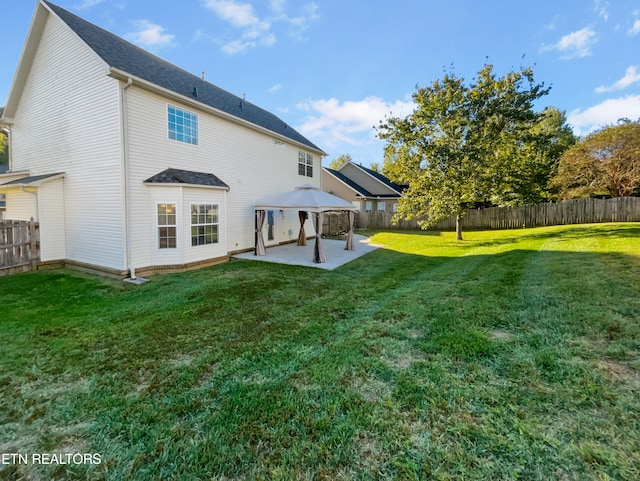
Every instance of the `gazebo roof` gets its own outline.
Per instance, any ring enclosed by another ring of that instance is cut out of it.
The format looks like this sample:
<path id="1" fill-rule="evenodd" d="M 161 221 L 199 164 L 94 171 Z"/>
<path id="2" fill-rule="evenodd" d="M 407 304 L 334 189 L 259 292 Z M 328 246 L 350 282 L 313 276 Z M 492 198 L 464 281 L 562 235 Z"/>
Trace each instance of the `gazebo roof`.
<path id="1" fill-rule="evenodd" d="M 292 209 L 311 212 L 342 211 L 345 210 L 356 210 L 356 207 L 349 202 L 329 193 L 321 191 L 319 187 L 309 184 L 305 184 L 294 189 L 294 190 L 277 195 L 261 203 L 255 205 L 255 210 L 269 210 L 276 209 L 281 210 Z"/>

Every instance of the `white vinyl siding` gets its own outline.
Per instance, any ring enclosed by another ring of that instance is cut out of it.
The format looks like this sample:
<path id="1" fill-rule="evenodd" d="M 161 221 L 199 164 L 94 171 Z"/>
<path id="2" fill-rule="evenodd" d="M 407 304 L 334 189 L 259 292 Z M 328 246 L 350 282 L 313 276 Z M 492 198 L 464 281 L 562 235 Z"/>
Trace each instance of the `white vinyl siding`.
<path id="1" fill-rule="evenodd" d="M 6 218 L 12 220 L 21 220 L 28 221 L 32 218 L 38 222 L 37 199 L 35 192 L 23 191 L 16 189 L 10 189 L 6 195 Z"/>
<path id="2" fill-rule="evenodd" d="M 64 24 L 56 18 L 49 15 L 15 113 L 11 139 L 13 170 L 28 170 L 30 175 L 38 175 L 65 172 L 63 199 L 58 199 L 64 206 L 65 242 L 53 250 L 65 249 L 64 258 L 84 263 L 119 269 L 124 268 L 124 251 L 120 129 L 119 116 L 118 82 L 106 76 L 105 64 Z M 48 227 L 43 225 L 41 231 L 43 242 L 49 239 Z M 43 252 L 49 252 L 51 246 L 43 247 Z M 63 241 L 58 232 L 55 237 Z"/>
<path id="3" fill-rule="evenodd" d="M 183 219 L 178 225 L 186 230 L 186 240 L 179 233 L 179 243 L 184 241 L 182 262 L 190 262 L 254 248 L 254 205 L 274 195 L 289 191 L 306 182 L 320 185 L 320 169 L 314 169 L 313 177 L 303 180 L 291 166 L 297 163 L 299 146 L 273 143 L 273 137 L 202 111 L 198 111 L 199 144 L 197 149 L 187 148 L 181 143 L 166 138 L 167 102 L 162 97 L 140 89 L 134 85 L 127 90 L 129 155 L 131 196 L 132 256 L 135 267 L 172 263 L 153 254 L 155 243 L 150 237 L 155 229 L 154 216 L 149 216 L 149 209 L 155 209 L 155 202 L 182 201 Z M 183 187 L 149 186 L 142 182 L 169 167 L 214 174 L 229 186 L 229 192 L 217 189 Z M 220 209 L 219 244 L 191 247 L 190 228 L 190 204 L 218 204 Z M 276 236 L 278 242 L 296 240 L 299 228 L 297 211 L 285 211 L 283 216 L 279 214 Z M 156 197 L 156 192 L 182 189 L 186 192 L 170 197 Z M 312 221 L 307 221 L 305 228 L 309 235 L 313 234 Z M 171 103 L 177 107 L 196 112 L 194 107 Z"/>
<path id="4" fill-rule="evenodd" d="M 60 178 L 43 183 L 38 189 L 40 234 L 40 253 L 42 261 L 62 260 L 66 258 L 66 240 L 64 194 L 64 178 Z"/>

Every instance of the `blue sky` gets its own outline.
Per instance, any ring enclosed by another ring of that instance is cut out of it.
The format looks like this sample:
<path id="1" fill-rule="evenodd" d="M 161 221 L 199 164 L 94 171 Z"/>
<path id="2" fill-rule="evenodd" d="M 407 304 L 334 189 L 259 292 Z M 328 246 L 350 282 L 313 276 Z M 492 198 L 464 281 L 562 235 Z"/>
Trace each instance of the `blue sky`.
<path id="1" fill-rule="evenodd" d="M 565 111 L 576 134 L 583 134 L 624 117 L 640 119 L 640 0 L 540 0 L 536 2 L 518 2 L 511 0 L 399 0 L 395 2 L 373 0 L 91 0 L 53 0 L 58 5 L 126 39 L 195 74 L 204 71 L 207 80 L 280 116 L 328 153 L 324 163 L 341 154 L 350 154 L 354 161 L 363 163 L 382 162 L 383 143 L 375 137 L 374 127 L 388 114 L 403 115 L 412 111 L 411 96 L 417 86 L 427 86 L 451 66 L 456 74 L 470 80 L 488 60 L 499 75 L 522 66 L 532 66 L 537 80 L 551 86 L 551 93 L 539 101 L 539 109 L 551 105 Z M 6 100 L 35 6 L 35 1 L 10 1 L 2 8 L 0 91 L 0 106 Z"/>

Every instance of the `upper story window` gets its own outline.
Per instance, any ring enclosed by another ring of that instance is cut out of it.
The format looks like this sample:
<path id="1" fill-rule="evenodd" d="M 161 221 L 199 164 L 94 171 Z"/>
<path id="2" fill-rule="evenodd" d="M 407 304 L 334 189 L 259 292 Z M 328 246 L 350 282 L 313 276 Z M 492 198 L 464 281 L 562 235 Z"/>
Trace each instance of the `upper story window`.
<path id="1" fill-rule="evenodd" d="M 168 135 L 169 139 L 184 142 L 189 144 L 198 145 L 198 115 L 181 109 L 171 105 L 168 105 Z"/>
<path id="2" fill-rule="evenodd" d="M 298 167 L 298 171 L 299 175 L 310 177 L 313 177 L 313 155 L 305 152 L 299 151 Z"/>

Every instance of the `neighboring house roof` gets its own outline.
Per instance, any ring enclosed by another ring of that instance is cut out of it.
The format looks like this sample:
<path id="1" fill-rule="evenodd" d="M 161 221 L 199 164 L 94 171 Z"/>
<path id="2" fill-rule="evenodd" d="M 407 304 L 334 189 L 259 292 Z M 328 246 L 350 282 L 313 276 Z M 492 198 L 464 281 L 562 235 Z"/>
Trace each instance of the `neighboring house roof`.
<path id="1" fill-rule="evenodd" d="M 352 165 L 360 169 L 384 184 L 388 187 L 396 191 L 400 196 L 405 187 L 401 185 L 397 184 L 393 182 L 388 178 L 382 174 L 371 169 L 365 167 L 359 164 L 351 162 L 351 166 Z"/>
<path id="2" fill-rule="evenodd" d="M 324 167 L 324 170 L 343 182 L 356 191 L 357 194 L 363 197 L 375 197 L 375 196 L 351 179 L 347 177 L 338 171 L 336 170 Z"/>
<path id="3" fill-rule="evenodd" d="M 64 173 L 54 173 L 52 174 L 48 174 L 32 176 L 29 176 L 14 180 L 0 185 L 0 186 L 4 187 L 9 186 L 30 186 L 35 187 L 39 186 L 43 183 L 64 176 Z"/>
<path id="4" fill-rule="evenodd" d="M 324 154 L 321 149 L 275 115 L 204 80 L 77 16 L 46 0 L 41 1 L 49 8 L 77 34 L 98 56 L 112 68 L 146 81 L 180 95 L 280 135 Z"/>
<path id="5" fill-rule="evenodd" d="M 205 186 L 218 188 L 229 189 L 229 186 L 213 174 L 169 168 L 145 180 L 144 183 L 153 184 L 185 184 Z"/>
<path id="6" fill-rule="evenodd" d="M 347 163 L 356 167 L 397 193 L 383 193 L 385 192 L 375 193 L 370 191 L 359 184 L 354 180 L 341 172 L 341 168 L 348 164 L 343 164 L 339 170 L 323 167 L 324 170 L 356 191 L 357 194 L 368 198 L 395 198 L 400 197 L 404 188 L 400 185 L 394 183 L 385 176 L 373 170 L 351 162 Z"/>

